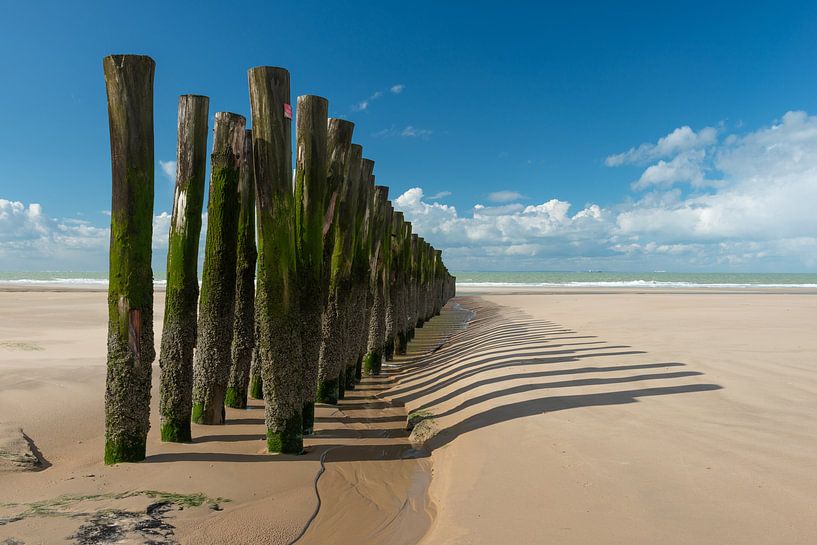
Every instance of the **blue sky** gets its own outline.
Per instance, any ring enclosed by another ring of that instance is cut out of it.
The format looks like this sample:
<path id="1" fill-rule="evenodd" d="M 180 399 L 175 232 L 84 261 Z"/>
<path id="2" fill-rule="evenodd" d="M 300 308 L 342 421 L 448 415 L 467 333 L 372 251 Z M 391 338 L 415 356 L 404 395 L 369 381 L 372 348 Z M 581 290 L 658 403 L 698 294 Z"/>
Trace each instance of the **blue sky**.
<path id="1" fill-rule="evenodd" d="M 376 163 L 377 182 L 391 186 L 391 197 L 429 240 L 444 250 L 450 269 L 543 270 L 812 271 L 817 269 L 817 221 L 805 203 L 817 195 L 817 45 L 817 5 L 810 3 L 706 2 L 672 3 L 501 3 L 248 3 L 237 10 L 224 4 L 136 2 L 7 4 L 0 27 L 0 100 L 4 108 L 0 147 L 0 270 L 75 269 L 105 270 L 110 189 L 110 162 L 102 57 L 111 53 L 149 53 L 157 62 L 155 89 L 156 221 L 156 268 L 164 268 L 162 213 L 171 209 L 172 183 L 158 162 L 174 160 L 177 96 L 185 92 L 211 96 L 211 110 L 249 114 L 245 70 L 261 63 L 287 67 L 292 75 L 292 95 L 317 94 L 330 99 L 330 113 L 356 122 L 355 139 Z"/>

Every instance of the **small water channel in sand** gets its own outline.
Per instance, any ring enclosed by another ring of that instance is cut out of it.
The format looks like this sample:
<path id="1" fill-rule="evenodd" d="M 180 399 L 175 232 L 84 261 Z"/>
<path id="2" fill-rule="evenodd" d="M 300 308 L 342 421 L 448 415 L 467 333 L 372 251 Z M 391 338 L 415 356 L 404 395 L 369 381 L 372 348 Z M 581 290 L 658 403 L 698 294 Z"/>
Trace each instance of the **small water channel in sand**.
<path id="1" fill-rule="evenodd" d="M 315 514 L 299 538 L 292 542 L 301 545 L 324 545 L 336 543 L 412 545 L 418 543 L 429 529 L 436 513 L 436 508 L 428 493 L 432 472 L 431 460 L 427 451 L 412 444 L 406 426 L 406 413 L 404 407 L 390 403 L 388 391 L 415 370 L 422 368 L 423 358 L 437 349 L 451 336 L 465 327 L 471 316 L 470 311 L 451 303 L 436 317 L 419 330 L 405 354 L 384 365 L 381 376 L 366 378 L 342 400 L 332 414 L 318 417 L 315 435 L 308 441 L 313 449 L 327 448 L 322 455 L 322 472 L 316 481 L 316 493 L 319 503 Z"/>

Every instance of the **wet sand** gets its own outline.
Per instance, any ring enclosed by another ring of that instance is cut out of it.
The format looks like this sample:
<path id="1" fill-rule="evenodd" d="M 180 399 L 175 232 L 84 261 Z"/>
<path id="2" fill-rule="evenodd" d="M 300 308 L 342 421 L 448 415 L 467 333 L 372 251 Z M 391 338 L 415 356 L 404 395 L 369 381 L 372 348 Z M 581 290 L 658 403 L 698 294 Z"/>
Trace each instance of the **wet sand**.
<path id="1" fill-rule="evenodd" d="M 38 446 L 51 467 L 35 473 L 0 473 L 0 502 L 31 502 L 71 494 L 80 496 L 148 490 L 207 495 L 199 507 L 173 505 L 138 527 L 167 526 L 180 543 L 288 543 L 304 532 L 298 543 L 469 544 L 607 543 L 808 544 L 817 533 L 817 475 L 817 336 L 813 335 L 817 298 L 811 291 L 730 291 L 574 290 L 461 296 L 417 336 L 411 354 L 385 367 L 383 376 L 365 381 L 337 407 L 318 406 L 316 435 L 308 440 L 309 453 L 299 457 L 264 455 L 261 402 L 246 411 L 227 410 L 227 426 L 194 426 L 194 444 L 160 444 L 154 415 L 146 463 L 106 467 L 101 464 L 106 312 L 104 291 L 0 291 L 0 423 L 19 424 Z M 12 536 L 27 543 L 63 543 L 87 517 L 35 516 L 0 526 L 0 541 Z M 144 513 L 164 498 L 137 496 L 77 500 L 56 510 L 90 513 L 105 509 Z M 410 411 L 421 411 L 431 436 L 423 445 L 411 444 L 404 420 Z M 20 506 L 0 508 L 0 518 L 19 512 Z"/>

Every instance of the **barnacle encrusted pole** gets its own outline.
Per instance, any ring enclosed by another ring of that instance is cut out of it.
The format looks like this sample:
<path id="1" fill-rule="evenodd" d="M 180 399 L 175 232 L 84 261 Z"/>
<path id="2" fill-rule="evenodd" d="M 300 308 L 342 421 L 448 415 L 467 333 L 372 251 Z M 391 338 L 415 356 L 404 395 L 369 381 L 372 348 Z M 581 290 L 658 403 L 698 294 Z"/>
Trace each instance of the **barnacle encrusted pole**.
<path id="1" fill-rule="evenodd" d="M 383 358 L 385 345 L 386 309 L 388 302 L 388 259 L 392 208 L 387 199 L 388 195 L 388 186 L 375 186 L 375 193 L 374 204 L 376 211 L 376 215 L 373 219 L 372 237 L 373 237 L 371 268 L 371 281 L 370 285 L 373 300 L 369 324 L 367 353 L 363 361 L 363 372 L 368 375 L 379 375 Z"/>
<path id="2" fill-rule="evenodd" d="M 159 404 L 161 439 L 170 442 L 191 442 L 191 420 L 193 373 L 193 352 L 196 342 L 196 325 L 199 288 L 198 277 L 198 257 L 207 152 L 209 97 L 183 94 L 179 99 L 176 180 L 172 215 L 168 243 L 165 306 L 159 363 L 160 367 L 160 399 Z"/>
<path id="3" fill-rule="evenodd" d="M 263 382 L 261 374 L 261 364 L 257 342 L 258 335 L 257 318 L 256 319 L 255 335 L 256 343 L 252 355 L 250 370 L 249 397 L 259 400 L 263 400 Z M 256 317 L 257 315 L 257 306 L 256 308 Z"/>
<path id="4" fill-rule="evenodd" d="M 233 113 L 216 112 L 208 204 L 208 217 L 198 321 L 198 331 L 194 367 L 192 422 L 200 424 L 223 424 L 225 396 L 230 374 L 234 319 L 237 241 L 239 213 L 239 185 L 246 121 L 244 117 Z"/>
<path id="5" fill-rule="evenodd" d="M 109 266 L 107 368 L 105 402 L 105 463 L 136 462 L 145 459 L 146 439 L 150 424 L 151 366 L 155 356 L 153 328 L 153 280 L 151 264 L 151 250 L 154 189 L 153 94 L 155 62 L 149 57 L 133 55 L 112 55 L 103 59 L 108 105 L 112 167 L 112 197 Z"/>
<path id="6" fill-rule="evenodd" d="M 324 252 L 324 262 L 328 278 L 326 307 L 323 315 L 316 400 L 323 403 L 336 404 L 339 396 L 338 373 L 342 363 L 343 337 L 348 333 L 343 330 L 342 311 L 348 297 L 343 292 L 346 288 L 342 276 L 344 235 L 348 236 L 349 226 L 345 224 L 348 218 L 343 213 L 348 207 L 344 208 L 345 193 L 354 124 L 343 119 L 328 119 L 328 142 L 327 146 L 329 160 L 327 178 L 327 186 L 329 197 L 326 208 L 326 217 L 328 221 Z"/>
<path id="7" fill-rule="evenodd" d="M 225 405 L 234 408 L 246 408 L 251 364 L 255 343 L 254 301 L 255 297 L 255 276 L 257 256 L 255 226 L 255 194 L 254 171 L 252 159 L 252 130 L 245 130 L 238 188 L 239 211 L 237 241 L 235 304 L 230 376 L 225 397 Z"/>
<path id="8" fill-rule="evenodd" d="M 319 358 L 321 347 L 322 320 L 327 290 L 324 266 L 324 227 L 326 222 L 327 166 L 327 127 L 328 101 L 320 96 L 307 95 L 298 97 L 296 124 L 295 213 L 296 248 L 301 319 L 302 361 L 300 393 L 302 403 L 303 435 L 311 435 L 314 422 L 315 399 L 318 377 Z"/>
<path id="9" fill-rule="evenodd" d="M 435 316 L 439 315 L 442 307 L 445 303 L 443 289 L 443 284 L 444 266 L 442 260 L 442 250 L 434 249 L 434 270 L 435 278 L 433 286 L 433 310 L 432 315 Z"/>
<path id="10" fill-rule="evenodd" d="M 282 68 L 261 66 L 250 69 L 248 73 L 253 132 L 253 148 L 256 184 L 258 239 L 259 250 L 256 295 L 258 334 L 256 341 L 261 364 L 268 451 L 296 454 L 303 452 L 301 379 L 299 375 L 302 368 L 301 317 L 299 313 L 294 220 L 295 203 L 292 188 L 292 166 L 290 84 L 290 73 Z"/>
<path id="11" fill-rule="evenodd" d="M 420 283 L 420 237 L 416 233 L 412 233 L 411 238 L 411 263 L 409 267 L 411 278 L 411 282 L 409 286 L 408 304 L 409 308 L 408 315 L 408 341 L 412 340 L 416 332 L 417 322 L 417 287 Z"/>
<path id="12" fill-rule="evenodd" d="M 411 250 L 412 226 L 410 222 L 404 220 L 402 232 L 399 236 L 401 248 L 400 273 L 400 304 L 401 310 L 398 316 L 398 324 L 396 353 L 403 356 L 406 352 L 409 339 L 409 293 L 411 281 Z"/>
<path id="13" fill-rule="evenodd" d="M 356 219 L 358 212 L 358 197 L 361 185 L 362 147 L 353 143 L 351 147 L 342 191 L 344 196 L 341 202 L 341 222 L 345 228 L 342 234 L 340 253 L 337 259 L 333 255 L 333 261 L 339 261 L 341 293 L 339 315 L 343 330 L 340 355 L 335 371 L 338 385 L 338 399 L 344 399 L 346 390 L 346 369 L 356 361 L 356 339 L 353 334 L 353 318 L 351 314 L 352 304 L 352 284 L 351 273 L 354 257 L 354 248 L 356 244 Z"/>
<path id="14" fill-rule="evenodd" d="M 426 255 L 426 259 L 427 277 L 425 285 L 424 304 L 424 321 L 430 320 L 433 316 L 433 295 L 434 273 L 434 248 L 430 244 L 426 243 L 425 251 Z"/>
<path id="15" fill-rule="evenodd" d="M 367 353 L 369 324 L 373 299 L 370 287 L 372 244 L 372 220 L 374 213 L 374 178 L 373 173 L 374 161 L 365 158 L 361 161 L 360 184 L 358 195 L 358 209 L 355 226 L 356 237 L 351 276 L 352 288 L 350 315 L 351 333 L 355 343 L 347 371 L 346 388 L 353 389 L 357 381 L 361 380 L 363 359 Z"/>
<path id="16" fill-rule="evenodd" d="M 416 319 L 415 328 L 422 328 L 425 320 L 425 296 L 427 276 L 427 245 L 423 237 L 419 236 L 417 243 L 417 272 L 418 276 L 416 292 L 416 308 L 415 315 Z"/>
<path id="17" fill-rule="evenodd" d="M 389 237 L 387 243 L 389 247 L 389 262 L 387 271 L 388 295 L 386 310 L 386 323 L 384 356 L 387 361 L 392 360 L 397 346 L 397 336 L 399 328 L 399 315 L 401 311 L 400 298 L 400 282 L 401 278 L 400 261 L 401 257 L 400 253 L 401 247 L 399 237 L 403 229 L 403 212 L 393 211 Z"/>

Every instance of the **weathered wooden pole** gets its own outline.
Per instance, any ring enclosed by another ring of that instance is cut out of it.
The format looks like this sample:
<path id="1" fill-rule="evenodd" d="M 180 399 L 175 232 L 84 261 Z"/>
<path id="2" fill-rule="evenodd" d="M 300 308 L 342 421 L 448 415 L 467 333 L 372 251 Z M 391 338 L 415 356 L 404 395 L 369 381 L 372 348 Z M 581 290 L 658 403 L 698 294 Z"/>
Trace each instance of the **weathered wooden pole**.
<path id="1" fill-rule="evenodd" d="M 178 117 L 177 166 L 173 208 L 168 243 L 165 306 L 159 363 L 160 367 L 160 399 L 159 403 L 161 440 L 172 442 L 188 442 L 192 440 L 190 428 L 193 378 L 193 353 L 196 342 L 196 324 L 199 287 L 198 278 L 198 257 L 207 152 L 209 97 L 183 94 L 179 98 Z"/>
<path id="2" fill-rule="evenodd" d="M 351 299 L 352 295 L 352 270 L 357 233 L 356 228 L 359 202 L 358 198 L 361 186 L 362 158 L 362 146 L 353 144 L 350 149 L 343 189 L 344 196 L 341 202 L 341 211 L 342 225 L 346 226 L 343 233 L 341 249 L 342 262 L 341 267 L 341 299 L 340 316 L 343 329 L 341 357 L 335 370 L 338 383 L 338 396 L 340 400 L 345 397 L 347 368 L 354 365 L 356 361 L 357 343 L 354 335 L 355 319 L 352 315 L 353 304 Z"/>
<path id="3" fill-rule="evenodd" d="M 418 275 L 416 305 L 416 328 L 422 328 L 425 320 L 425 293 L 427 277 L 427 245 L 423 237 L 418 237 L 418 254 L 417 259 Z"/>
<path id="4" fill-rule="evenodd" d="M 403 230 L 400 236 L 401 252 L 401 265 L 400 272 L 401 276 L 400 285 L 400 301 L 401 311 L 398 317 L 398 329 L 396 353 L 403 356 L 406 352 L 409 339 L 409 316 L 410 310 L 409 299 L 409 295 L 411 280 L 411 249 L 412 227 L 411 222 L 405 221 L 403 225 Z"/>
<path id="5" fill-rule="evenodd" d="M 301 315 L 302 367 L 300 374 L 302 379 L 301 390 L 303 426 L 303 435 L 312 434 L 322 335 L 322 320 L 327 291 L 324 266 L 324 230 L 327 212 L 326 206 L 327 182 L 327 127 L 328 101 L 320 96 L 306 95 L 298 98 L 296 123 L 295 215 L 297 268 Z"/>
<path id="6" fill-rule="evenodd" d="M 225 396 L 231 368 L 231 347 L 233 338 L 238 224 L 240 207 L 238 190 L 243 152 L 246 120 L 243 116 L 226 112 L 216 112 L 208 204 L 208 217 L 198 321 L 198 331 L 194 369 L 192 421 L 199 424 L 223 424 Z"/>
<path id="7" fill-rule="evenodd" d="M 347 389 L 352 389 L 357 381 L 361 380 L 362 374 L 363 359 L 367 353 L 369 324 L 373 299 L 370 287 L 371 269 L 373 214 L 374 216 L 374 178 L 373 173 L 374 161 L 364 158 L 361 163 L 360 186 L 358 197 L 358 212 L 356 222 L 356 240 L 352 271 L 352 317 L 353 336 L 356 340 L 354 362 L 350 361 L 349 365 L 355 367 L 347 370 Z"/>
<path id="8" fill-rule="evenodd" d="M 442 260 L 442 254 L 441 250 L 434 249 L 434 262 L 435 266 L 434 270 L 435 274 L 435 279 L 433 288 L 434 292 L 434 302 L 433 315 L 435 316 L 439 315 L 444 302 L 443 295 L 443 282 L 444 266 Z"/>
<path id="9" fill-rule="evenodd" d="M 255 335 L 256 343 L 253 351 L 250 369 L 249 398 L 250 397 L 257 400 L 263 400 L 263 382 L 261 374 L 261 364 L 257 341 L 258 336 L 257 319 L 256 317 Z M 257 307 L 256 309 L 256 315 L 257 317 Z"/>
<path id="10" fill-rule="evenodd" d="M 153 110 L 153 84 L 155 64 L 150 57 L 131 55 L 112 55 L 103 59 L 108 105 L 112 167 L 112 194 L 108 305 L 108 344 L 105 404 L 105 463 L 134 462 L 145 459 L 146 439 L 149 428 L 151 368 L 155 355 L 153 332 L 153 293 L 151 255 L 154 183 Z"/>
<path id="11" fill-rule="evenodd" d="M 373 247 L 371 274 L 371 287 L 373 300 L 369 326 L 367 353 L 363 361 L 363 372 L 368 375 L 379 375 L 383 359 L 385 346 L 386 308 L 388 300 L 388 258 L 392 209 L 387 199 L 388 193 L 388 187 L 382 186 L 375 186 L 375 206 L 377 214 L 373 220 Z"/>
<path id="12" fill-rule="evenodd" d="M 343 292 L 346 288 L 343 278 L 343 267 L 344 261 L 343 248 L 344 236 L 349 236 L 348 214 L 344 214 L 348 208 L 346 201 L 346 191 L 354 123 L 339 119 L 328 119 L 328 151 L 329 161 L 327 179 L 329 197 L 326 208 L 327 219 L 329 219 L 324 256 L 324 261 L 327 271 L 327 300 L 323 318 L 316 399 L 320 403 L 336 404 L 339 396 L 338 373 L 343 361 L 343 337 L 348 334 L 343 329 L 343 308 L 349 297 Z"/>
<path id="13" fill-rule="evenodd" d="M 230 376 L 225 396 L 225 405 L 234 408 L 246 408 L 251 364 L 255 343 L 254 301 L 255 297 L 255 275 L 257 258 L 255 220 L 255 194 L 254 171 L 252 156 L 252 130 L 245 130 L 238 190 L 239 211 L 237 241 L 235 304 Z"/>
<path id="14" fill-rule="evenodd" d="M 388 286 L 388 296 L 386 310 L 386 321 L 384 357 L 388 361 L 392 360 L 397 346 L 397 340 L 399 317 L 401 311 L 400 302 L 400 282 L 401 276 L 400 263 L 401 257 L 400 253 L 401 247 L 399 237 L 402 232 L 404 220 L 402 212 L 394 210 L 387 244 L 390 246 L 387 276 Z"/>
<path id="15" fill-rule="evenodd" d="M 410 241 L 411 254 L 409 270 L 410 278 L 408 297 L 408 332 L 407 337 L 409 341 L 413 339 L 416 333 L 417 315 L 417 299 L 419 279 L 419 237 L 416 233 L 412 233 Z"/>
<path id="16" fill-rule="evenodd" d="M 289 72 L 281 68 L 263 66 L 250 69 L 248 73 L 253 132 L 253 147 L 256 183 L 258 239 L 257 308 L 258 336 L 256 341 L 261 362 L 267 433 L 267 450 L 299 455 L 303 450 L 301 376 L 302 365 L 301 318 L 299 308 L 294 219 L 295 205 L 292 187 L 292 166 L 290 84 Z"/>

